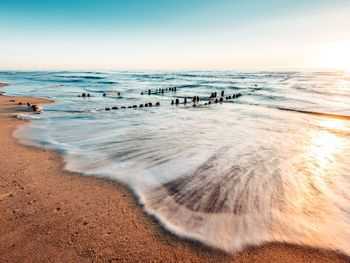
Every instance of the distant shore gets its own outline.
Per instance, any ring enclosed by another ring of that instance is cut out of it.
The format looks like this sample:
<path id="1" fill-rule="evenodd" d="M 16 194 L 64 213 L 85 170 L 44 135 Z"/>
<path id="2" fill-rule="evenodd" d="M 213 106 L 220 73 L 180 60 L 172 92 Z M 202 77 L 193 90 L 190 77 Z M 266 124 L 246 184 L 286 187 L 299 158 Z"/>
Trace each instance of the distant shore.
<path id="1" fill-rule="evenodd" d="M 239 253 L 232 255 L 205 247 L 199 243 L 180 239 L 164 230 L 156 221 L 146 216 L 129 191 L 122 185 L 112 181 L 77 174 L 63 171 L 63 163 L 59 154 L 48 150 L 24 146 L 18 143 L 11 135 L 18 125 L 25 125 L 26 121 L 12 117 L 17 113 L 29 111 L 26 106 L 20 106 L 18 102 L 36 104 L 50 103 L 51 101 L 43 99 L 20 97 L 0 96 L 0 212 L 0 262 L 143 262 L 272 262 L 349 262 L 349 257 L 334 252 L 287 244 L 275 243 L 247 249 Z M 0 87 L 7 85 L 0 83 Z"/>

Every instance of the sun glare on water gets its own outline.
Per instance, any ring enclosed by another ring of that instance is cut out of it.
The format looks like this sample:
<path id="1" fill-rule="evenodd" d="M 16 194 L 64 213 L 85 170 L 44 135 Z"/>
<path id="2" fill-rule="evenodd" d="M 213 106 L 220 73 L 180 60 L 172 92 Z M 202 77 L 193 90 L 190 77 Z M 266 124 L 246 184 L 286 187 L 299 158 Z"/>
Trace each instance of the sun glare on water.
<path id="1" fill-rule="evenodd" d="M 338 133 L 345 130 L 344 124 L 342 120 L 332 119 L 326 119 L 320 122 L 320 128 L 317 130 L 313 130 L 310 134 L 310 140 L 308 150 L 305 158 L 309 159 L 313 165 L 314 174 L 323 174 L 323 173 L 336 170 L 336 157 L 342 149 L 342 145 L 343 139 Z"/>

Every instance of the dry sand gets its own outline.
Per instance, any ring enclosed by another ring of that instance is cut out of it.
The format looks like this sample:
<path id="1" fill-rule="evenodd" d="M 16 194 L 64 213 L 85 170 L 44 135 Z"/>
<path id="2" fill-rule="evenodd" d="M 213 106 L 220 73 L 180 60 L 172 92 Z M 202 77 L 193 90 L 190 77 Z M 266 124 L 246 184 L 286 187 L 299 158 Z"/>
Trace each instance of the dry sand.
<path id="1" fill-rule="evenodd" d="M 62 171 L 62 160 L 56 152 L 20 145 L 11 135 L 16 126 L 25 124 L 25 121 L 12 117 L 17 112 L 26 110 L 26 106 L 20 106 L 17 102 L 44 103 L 48 101 L 41 99 L 0 96 L 0 238 L 0 262 L 142 262 L 307 262 L 350 262 L 349 258 L 331 251 L 319 250 L 300 246 L 284 244 L 268 244 L 255 248 L 249 248 L 232 256 L 207 248 L 196 242 L 182 240 L 167 232 L 154 220 L 146 216 L 129 191 L 123 185 L 110 181 Z"/>

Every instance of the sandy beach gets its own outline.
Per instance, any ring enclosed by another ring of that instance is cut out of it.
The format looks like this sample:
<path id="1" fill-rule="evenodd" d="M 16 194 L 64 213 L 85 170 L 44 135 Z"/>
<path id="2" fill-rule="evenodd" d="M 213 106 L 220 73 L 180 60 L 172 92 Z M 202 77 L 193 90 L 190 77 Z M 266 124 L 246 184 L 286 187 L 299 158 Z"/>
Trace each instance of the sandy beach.
<path id="1" fill-rule="evenodd" d="M 167 232 L 154 220 L 146 216 L 127 188 L 113 181 L 85 176 L 64 171 L 62 160 L 59 154 L 48 150 L 24 146 L 18 143 L 11 135 L 18 125 L 23 125 L 27 123 L 14 117 L 17 112 L 28 111 L 26 106 L 19 105 L 19 103 L 48 103 L 48 100 L 31 98 L 0 96 L 0 200 L 0 262 L 139 262 L 143 261 L 160 262 L 350 262 L 348 257 L 334 252 L 286 244 L 268 244 L 255 248 L 249 248 L 237 254 L 229 255 L 206 247 L 198 243 L 181 239 Z"/>

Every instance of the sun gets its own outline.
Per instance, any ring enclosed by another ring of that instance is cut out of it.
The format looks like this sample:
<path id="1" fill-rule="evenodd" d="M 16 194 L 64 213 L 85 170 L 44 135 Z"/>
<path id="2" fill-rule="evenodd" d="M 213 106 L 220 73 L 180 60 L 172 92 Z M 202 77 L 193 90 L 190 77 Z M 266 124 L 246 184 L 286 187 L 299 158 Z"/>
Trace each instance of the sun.
<path id="1" fill-rule="evenodd" d="M 350 73 L 350 41 L 339 41 L 341 42 L 330 43 L 322 46 L 319 53 L 320 61 L 320 66 L 323 68 L 327 68 L 341 70 L 345 71 Z"/>

